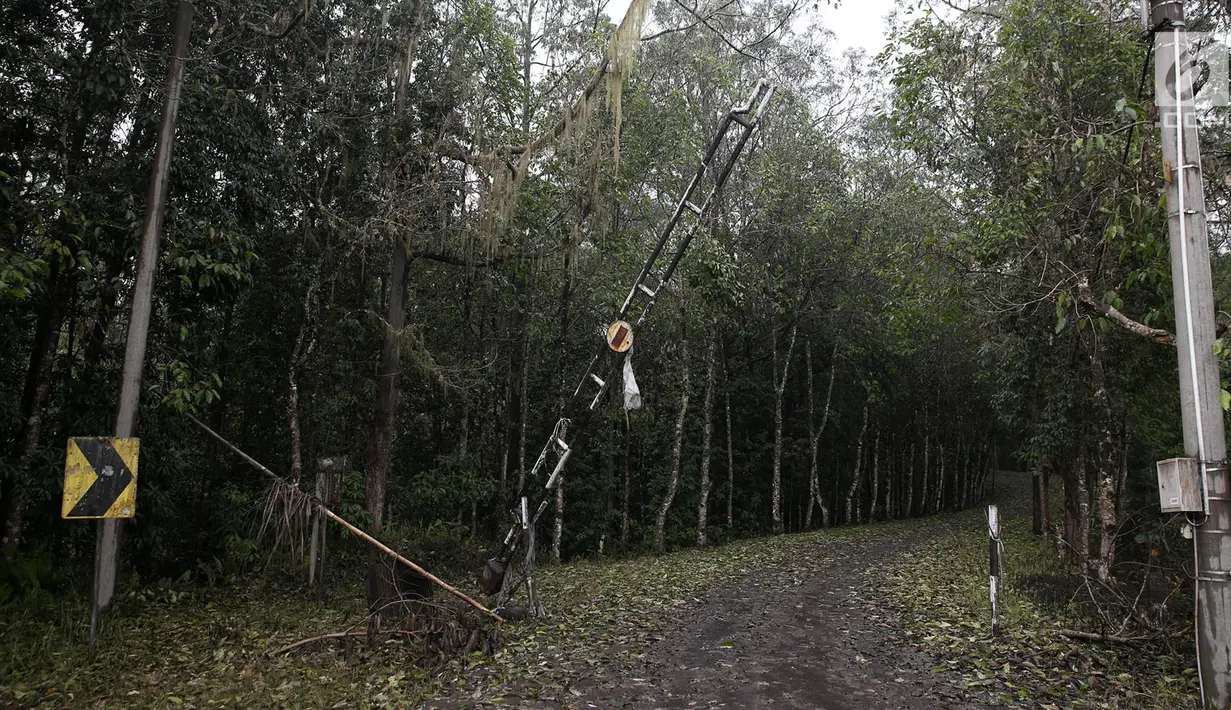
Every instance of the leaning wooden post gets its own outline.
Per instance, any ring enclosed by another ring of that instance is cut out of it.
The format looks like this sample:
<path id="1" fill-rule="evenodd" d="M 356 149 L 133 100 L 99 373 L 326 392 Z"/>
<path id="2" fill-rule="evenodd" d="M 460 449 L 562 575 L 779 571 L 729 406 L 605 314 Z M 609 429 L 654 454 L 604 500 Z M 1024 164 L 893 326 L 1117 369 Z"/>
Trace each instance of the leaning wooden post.
<path id="1" fill-rule="evenodd" d="M 362 540 L 375 547 L 383 553 L 419 573 L 448 593 L 460 599 L 478 611 L 487 615 L 499 623 L 505 620 L 477 601 L 453 587 L 362 530 L 342 518 L 327 507 L 324 501 L 314 496 L 310 496 L 248 455 L 191 414 L 185 414 L 186 418 L 240 457 L 255 469 L 271 479 L 277 484 L 291 489 L 294 495 L 306 497 L 320 514 L 342 526 Z"/>
<path id="2" fill-rule="evenodd" d="M 310 539 L 308 581 L 310 587 L 316 586 L 318 549 L 319 544 L 318 539 L 323 531 L 325 518 L 313 508 L 310 514 Z M 315 493 L 316 497 L 323 500 L 325 496 L 324 486 L 325 480 L 322 466 L 318 462 L 318 468 L 315 486 Z"/>
<path id="3" fill-rule="evenodd" d="M 992 627 L 992 637 L 998 636 L 1000 632 L 998 613 L 998 584 L 1000 573 L 1002 546 L 1000 538 L 1000 523 L 996 504 L 990 504 L 988 509 L 989 559 L 989 588 L 991 605 Z"/>

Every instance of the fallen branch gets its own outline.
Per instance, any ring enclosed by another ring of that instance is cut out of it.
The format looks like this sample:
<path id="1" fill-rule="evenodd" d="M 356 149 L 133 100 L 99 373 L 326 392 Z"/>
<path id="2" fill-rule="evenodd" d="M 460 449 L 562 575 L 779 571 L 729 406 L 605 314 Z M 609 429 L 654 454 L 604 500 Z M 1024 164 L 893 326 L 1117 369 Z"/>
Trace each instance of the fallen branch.
<path id="1" fill-rule="evenodd" d="M 1087 282 L 1083 280 L 1078 287 L 1078 301 L 1098 314 L 1104 316 L 1115 325 L 1126 331 L 1139 336 L 1149 338 L 1161 344 L 1175 346 L 1175 335 L 1164 329 L 1154 328 L 1133 320 L 1114 307 L 1101 301 L 1094 296 Z"/>
<path id="2" fill-rule="evenodd" d="M 280 655 L 315 642 L 325 640 L 358 636 L 365 636 L 369 633 L 365 630 L 347 630 L 349 631 L 335 632 L 319 635 L 290 644 L 270 653 L 270 656 Z M 401 630 L 389 630 L 379 632 L 382 634 L 412 636 L 416 636 L 417 632 Z"/>
<path id="3" fill-rule="evenodd" d="M 1056 631 L 1059 635 L 1076 640 L 1100 643 L 1111 643 L 1127 645 L 1133 645 L 1141 641 L 1148 640 L 1146 637 L 1125 637 L 1119 636 L 1098 634 L 1068 629 L 1063 629 Z"/>
<path id="4" fill-rule="evenodd" d="M 191 414 L 186 414 L 189 420 L 234 452 L 259 471 L 290 490 L 294 496 L 302 496 L 310 501 L 324 515 L 383 552 L 419 573 L 449 593 L 457 597 L 472 607 L 499 622 L 503 622 L 503 618 L 493 612 L 477 601 L 453 587 L 395 551 L 391 548 L 342 518 L 332 511 L 319 499 L 295 487 L 218 434 Z"/>

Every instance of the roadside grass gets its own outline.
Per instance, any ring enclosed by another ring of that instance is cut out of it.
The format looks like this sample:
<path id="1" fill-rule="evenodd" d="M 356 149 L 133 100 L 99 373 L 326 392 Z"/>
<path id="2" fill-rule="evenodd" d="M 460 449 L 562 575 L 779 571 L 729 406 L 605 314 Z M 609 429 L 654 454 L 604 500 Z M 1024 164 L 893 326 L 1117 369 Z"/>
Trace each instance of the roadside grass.
<path id="1" fill-rule="evenodd" d="M 390 636 L 369 653 L 362 637 L 320 642 L 291 653 L 272 653 L 293 642 L 326 633 L 364 628 L 361 562 L 348 574 L 341 563 L 334 565 L 326 603 L 316 602 L 298 567 L 274 568 L 229 588 L 140 591 L 120 598 L 103 618 L 96 652 L 87 652 L 88 610 L 82 598 L 11 603 L 0 609 L 0 707 L 165 707 L 406 708 L 440 697 L 491 700 L 511 692 L 566 704 L 582 689 L 610 677 L 647 678 L 647 653 L 677 619 L 701 605 L 713 589 L 755 574 L 767 589 L 791 589 L 810 575 L 824 573 L 840 540 L 870 545 L 887 540 L 925 539 L 892 563 L 868 569 L 877 578 L 871 591 L 899 617 L 906 639 L 937 655 L 939 668 L 959 673 L 966 692 L 990 703 L 1024 707 L 1196 708 L 1192 658 L 1154 647 L 1107 646 L 1073 641 L 1056 634 L 1059 628 L 1087 628 L 1066 597 L 1040 602 L 1032 582 L 1066 581 L 1070 574 L 1029 532 L 1029 515 L 1022 515 L 1020 482 L 1003 476 L 1005 564 L 1001 638 L 988 639 L 987 542 L 981 507 L 953 515 L 739 541 L 705 549 L 688 549 L 661 556 L 585 560 L 543 568 L 538 578 L 548 620 L 503 624 L 496 654 L 455 656 L 422 663 L 425 650 L 416 642 Z"/>
<path id="2" fill-rule="evenodd" d="M 1004 566 L 1000 588 L 1000 637 L 990 638 L 991 609 L 988 585 L 988 539 L 981 509 L 964 512 L 961 517 L 976 516 L 975 525 L 959 526 L 922 544 L 902 560 L 889 576 L 888 597 L 900 608 L 908 639 L 940 658 L 943 668 L 961 673 L 967 690 L 983 702 L 1049 710 L 1061 708 L 1167 709 L 1199 708 L 1194 653 L 1174 652 L 1163 643 L 1107 644 L 1078 641 L 1059 635 L 1061 628 L 1099 632 L 1096 620 L 1086 617 L 1074 598 L 1080 588 L 1072 570 L 1031 533 L 1029 479 L 1021 474 L 1002 474 L 1000 505 L 1003 517 Z"/>

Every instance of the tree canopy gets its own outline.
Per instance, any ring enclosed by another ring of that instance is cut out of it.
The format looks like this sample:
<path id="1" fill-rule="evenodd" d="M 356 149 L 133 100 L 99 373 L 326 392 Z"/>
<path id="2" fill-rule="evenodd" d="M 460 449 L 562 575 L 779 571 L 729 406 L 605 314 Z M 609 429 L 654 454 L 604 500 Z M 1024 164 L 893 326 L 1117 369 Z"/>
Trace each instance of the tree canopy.
<path id="1" fill-rule="evenodd" d="M 556 558 L 720 542 L 734 537 L 926 514 L 977 503 L 996 469 L 1018 466 L 1064 480 L 1054 530 L 1082 569 L 1109 579 L 1116 563 L 1175 533 L 1136 511 L 1152 501 L 1153 462 L 1181 449 L 1162 175 L 1137 19 L 1082 0 L 1008 1 L 993 12 L 903 11 L 884 55 L 834 57 L 817 17 L 786 1 L 634 3 L 622 26 L 597 5 L 566 0 L 441 0 L 197 3 L 174 151 L 139 425 L 142 442 L 138 515 L 126 530 L 125 561 L 142 577 L 243 564 L 264 491 L 263 481 L 190 423 L 188 412 L 308 491 L 325 458 L 347 461 L 341 513 L 367 528 L 498 541 L 510 501 L 644 260 L 722 114 L 763 77 L 779 86 L 774 102 L 634 349 L 644 408 L 625 411 L 614 397 L 570 466 L 542 538 Z M 66 438 L 110 432 L 162 93 L 173 2 L 59 2 L 1 6 L 0 198 L 5 218 L 0 237 L 0 495 L 6 553 L 85 564 L 93 529 L 58 519 Z M 1225 158 L 1226 131 L 1210 130 L 1212 176 Z M 1221 176 L 1209 185 L 1213 209 L 1227 208 Z M 1214 249 L 1221 298 L 1225 249 Z"/>

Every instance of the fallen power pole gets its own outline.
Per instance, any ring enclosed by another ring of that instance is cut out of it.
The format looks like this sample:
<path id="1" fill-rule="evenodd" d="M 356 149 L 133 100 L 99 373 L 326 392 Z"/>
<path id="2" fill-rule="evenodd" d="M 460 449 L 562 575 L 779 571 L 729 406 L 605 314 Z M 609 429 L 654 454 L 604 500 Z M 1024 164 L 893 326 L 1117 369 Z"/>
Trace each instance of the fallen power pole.
<path id="1" fill-rule="evenodd" d="M 1156 60 L 1155 93 L 1163 149 L 1165 186 L 1175 307 L 1176 332 L 1185 452 L 1189 464 L 1171 469 L 1193 471 L 1200 493 L 1193 502 L 1180 502 L 1180 496 L 1162 498 L 1163 509 L 1187 513 L 1195 532 L 1196 629 L 1199 677 L 1204 708 L 1227 708 L 1231 703 L 1231 487 L 1228 483 L 1224 422 L 1220 399 L 1219 367 L 1212 347 L 1215 339 L 1215 314 L 1194 90 L 1195 54 L 1188 47 L 1182 0 L 1148 0 Z M 1160 474 L 1160 493 L 1167 488 Z"/>
<path id="2" fill-rule="evenodd" d="M 666 222 L 606 335 L 572 394 L 561 409 L 561 415 L 516 498 L 512 510 L 513 521 L 496 554 L 488 560 L 478 576 L 482 591 L 497 598 L 496 611 L 503 609 L 522 585 L 526 586 L 530 613 L 538 618 L 546 614 L 538 600 L 534 581 L 536 524 L 548 505 L 549 495 L 559 487 L 567 461 L 580 442 L 590 420 L 604 402 L 620 364 L 631 370 L 629 358 L 634 332 L 642 326 L 660 296 L 664 293 L 697 231 L 701 228 L 750 138 L 754 134 L 774 92 L 774 85 L 763 79 L 756 84 L 744 105 L 735 106 L 723 117 L 701 157 L 695 173 Z M 525 560 L 516 576 L 509 571 L 517 548 L 524 548 Z"/>
<path id="3" fill-rule="evenodd" d="M 194 12 L 192 3 L 182 0 L 178 4 L 174 24 L 174 38 L 165 85 L 165 100 L 148 194 L 131 308 L 114 436 L 118 438 L 128 438 L 134 435 L 151 310 L 154 279 L 157 268 L 172 150 L 187 51 Z M 113 595 L 116 576 L 121 520 L 107 517 L 98 523 L 94 577 L 91 594 L 90 648 L 94 647 L 100 610 L 107 607 Z"/>

